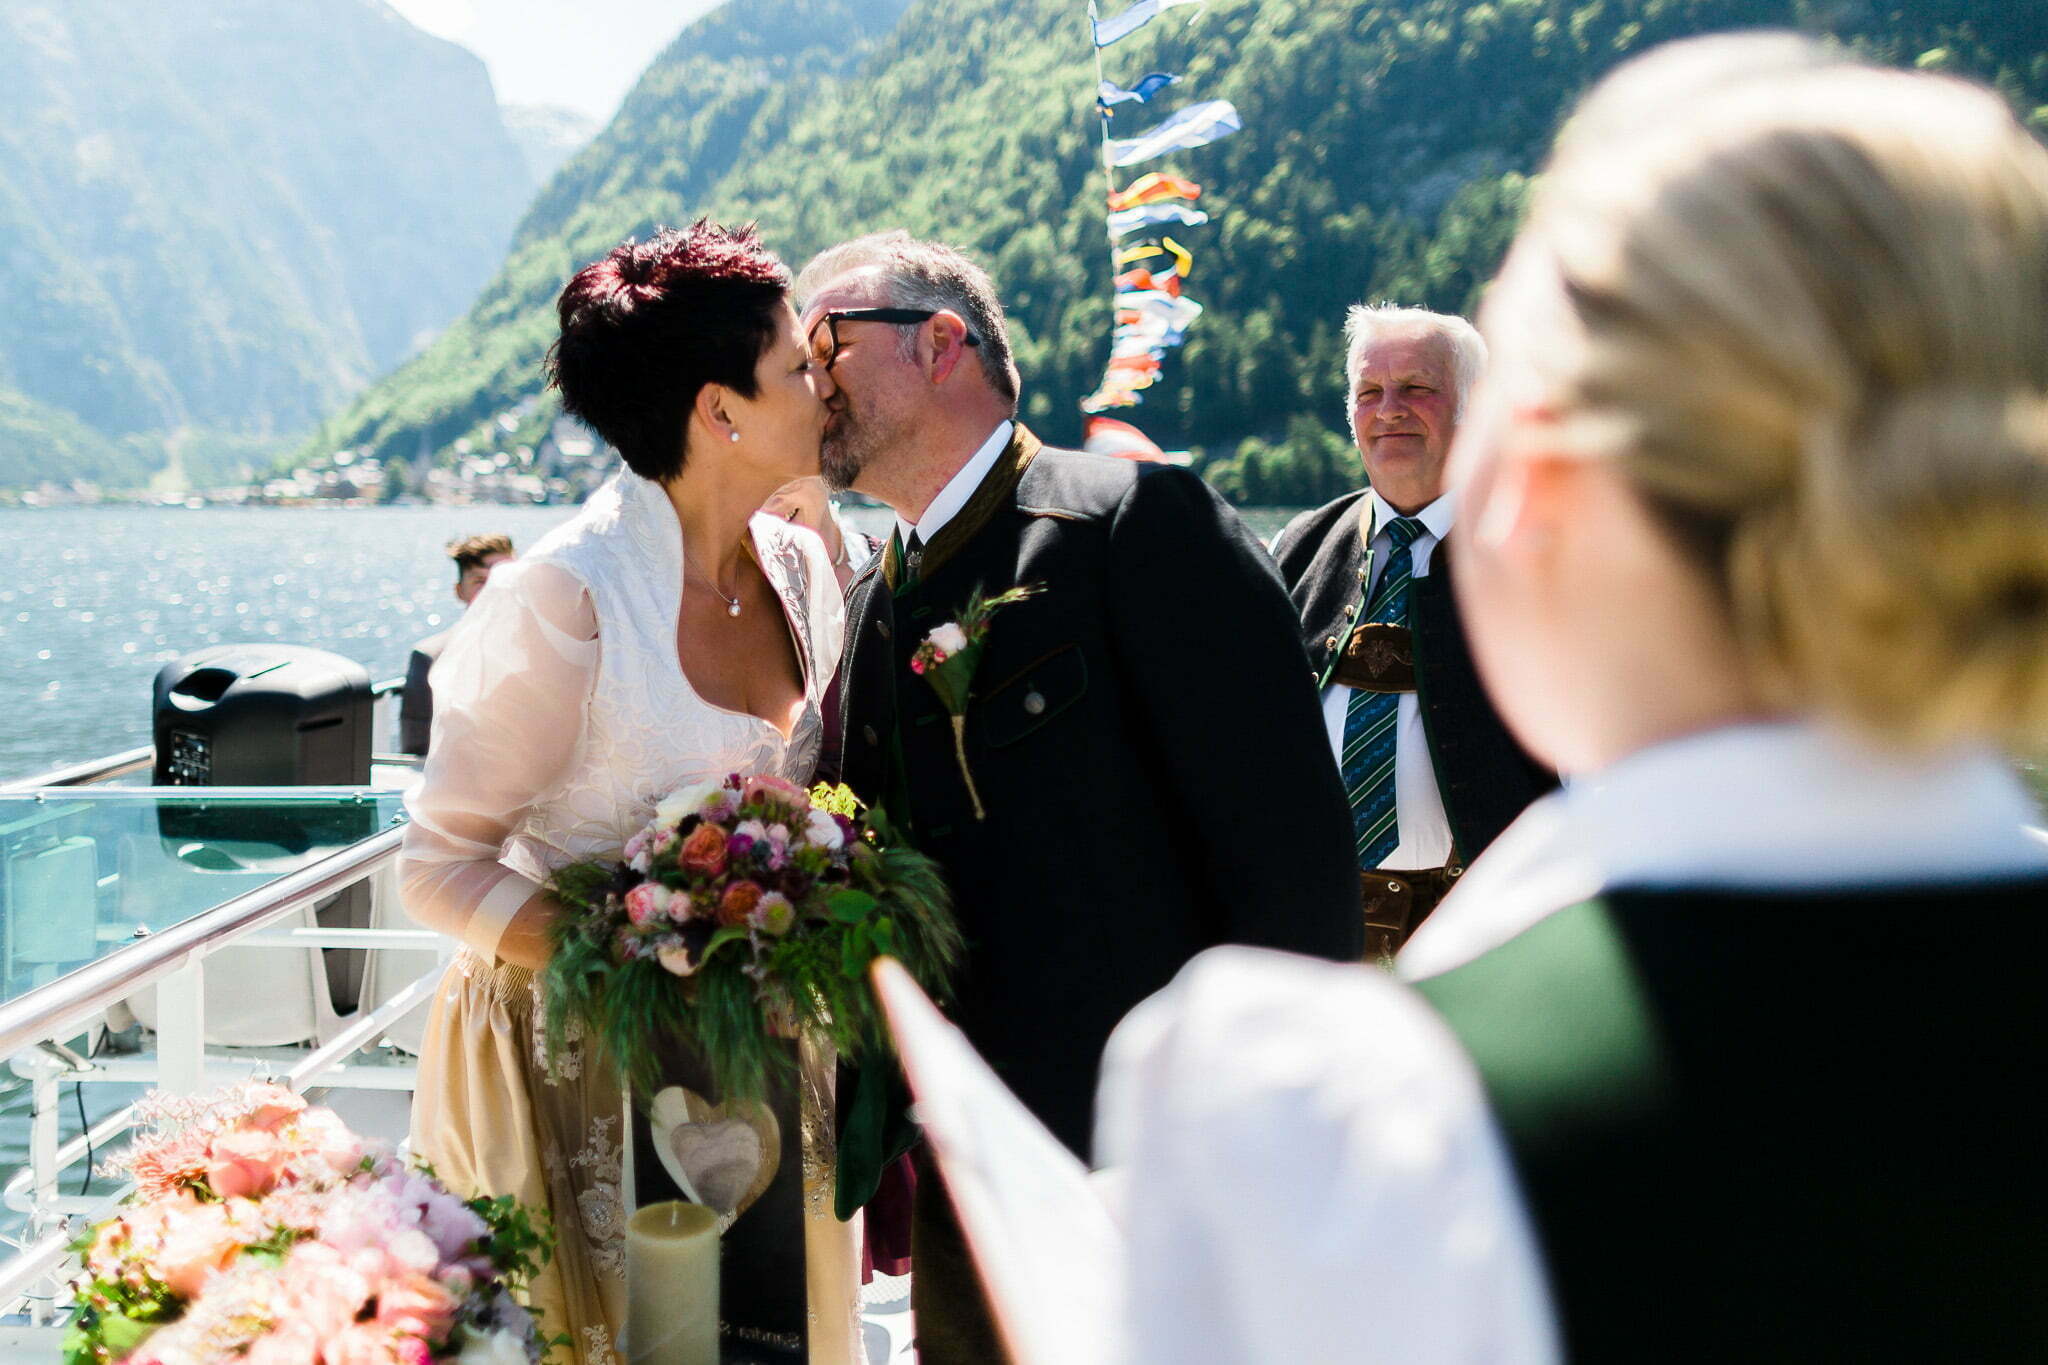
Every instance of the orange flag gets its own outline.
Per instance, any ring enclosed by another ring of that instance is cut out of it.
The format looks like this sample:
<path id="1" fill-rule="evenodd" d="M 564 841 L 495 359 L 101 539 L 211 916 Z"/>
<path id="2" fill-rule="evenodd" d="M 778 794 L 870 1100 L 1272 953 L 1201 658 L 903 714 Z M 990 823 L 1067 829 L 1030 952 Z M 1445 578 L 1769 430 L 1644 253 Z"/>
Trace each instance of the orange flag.
<path id="1" fill-rule="evenodd" d="M 1139 268 L 1115 277 L 1115 288 L 1120 292 L 1136 290 L 1161 290 L 1173 297 L 1179 297 L 1182 288 L 1180 276 L 1170 273 L 1155 276 L 1150 270 Z"/>
<path id="2" fill-rule="evenodd" d="M 1108 206 L 1111 211 L 1120 211 L 1149 204 L 1176 199 L 1197 200 L 1203 191 L 1199 185 L 1185 179 L 1152 172 L 1139 177 L 1123 190 L 1108 195 Z"/>

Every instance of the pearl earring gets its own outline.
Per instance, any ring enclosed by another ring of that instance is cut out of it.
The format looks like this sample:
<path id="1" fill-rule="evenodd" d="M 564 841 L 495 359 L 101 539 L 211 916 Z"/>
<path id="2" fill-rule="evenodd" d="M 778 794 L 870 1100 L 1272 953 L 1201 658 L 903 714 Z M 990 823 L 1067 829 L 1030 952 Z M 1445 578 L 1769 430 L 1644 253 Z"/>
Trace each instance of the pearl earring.
<path id="1" fill-rule="evenodd" d="M 734 430 L 729 433 L 729 442 L 738 443 L 741 438 L 740 433 Z"/>

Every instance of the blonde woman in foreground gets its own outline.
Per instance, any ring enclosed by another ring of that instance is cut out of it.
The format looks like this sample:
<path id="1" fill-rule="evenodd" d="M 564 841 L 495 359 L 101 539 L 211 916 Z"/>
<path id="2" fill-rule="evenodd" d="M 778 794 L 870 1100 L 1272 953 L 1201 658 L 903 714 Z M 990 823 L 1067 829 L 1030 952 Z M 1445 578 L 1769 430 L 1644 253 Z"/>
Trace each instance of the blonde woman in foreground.
<path id="1" fill-rule="evenodd" d="M 1460 588 L 1482 670 L 1523 743 L 1576 779 L 1504 835 L 1403 957 L 1411 988 L 1373 972 L 1237 948 L 1212 951 L 1124 1022 L 1110 1044 L 1100 1101 L 1098 1157 L 1126 1173 L 1133 1359 L 1167 1362 L 2037 1359 L 2048 1340 L 2048 1190 L 2031 1113 L 2048 1030 L 2048 849 L 2024 828 L 2039 817 L 2001 755 L 2048 739 L 2048 157 L 1991 93 L 1946 79 L 1864 68 L 1790 36 L 1686 42 L 1604 81 L 1568 127 L 1482 319 L 1495 367 L 1458 451 Z"/>

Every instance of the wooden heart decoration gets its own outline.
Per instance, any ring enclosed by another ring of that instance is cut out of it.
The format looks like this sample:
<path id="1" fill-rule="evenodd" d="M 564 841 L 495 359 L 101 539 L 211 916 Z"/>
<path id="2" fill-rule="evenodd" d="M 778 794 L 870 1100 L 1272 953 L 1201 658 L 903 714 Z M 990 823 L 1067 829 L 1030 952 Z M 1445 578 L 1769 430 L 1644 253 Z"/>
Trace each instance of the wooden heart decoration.
<path id="1" fill-rule="evenodd" d="M 665 1170 L 687 1198 L 717 1211 L 726 1227 L 757 1200 L 772 1182 L 779 1167 L 782 1135 L 775 1115 L 760 1102 L 712 1104 L 686 1087 L 670 1086 L 658 1092 L 648 1113 L 655 1147 Z"/>

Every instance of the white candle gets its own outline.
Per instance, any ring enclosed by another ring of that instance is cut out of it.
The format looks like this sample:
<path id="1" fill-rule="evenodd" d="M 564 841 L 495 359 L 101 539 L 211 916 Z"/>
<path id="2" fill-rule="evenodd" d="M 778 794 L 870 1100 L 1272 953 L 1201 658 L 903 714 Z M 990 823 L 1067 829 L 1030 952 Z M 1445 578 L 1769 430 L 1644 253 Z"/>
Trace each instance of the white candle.
<path id="1" fill-rule="evenodd" d="M 719 1365 L 719 1243 L 717 1214 L 704 1206 L 669 1200 L 644 1207 L 632 1214 L 627 1231 L 627 1353 L 631 1365 Z"/>

